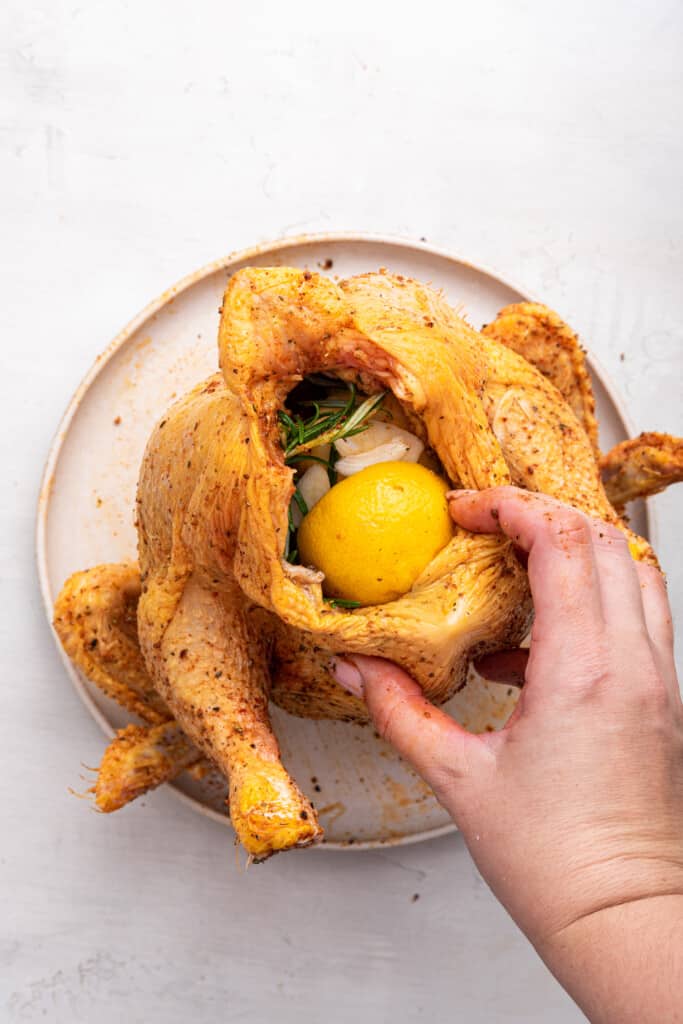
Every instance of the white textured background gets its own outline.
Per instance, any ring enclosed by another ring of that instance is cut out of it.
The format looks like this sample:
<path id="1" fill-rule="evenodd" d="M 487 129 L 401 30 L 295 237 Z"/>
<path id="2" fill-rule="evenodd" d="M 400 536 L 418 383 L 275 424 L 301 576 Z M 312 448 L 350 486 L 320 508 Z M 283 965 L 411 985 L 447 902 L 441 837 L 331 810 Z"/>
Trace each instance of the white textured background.
<path id="1" fill-rule="evenodd" d="M 683 432 L 680 413 L 683 255 L 683 9 L 678 2 L 543 2 L 283 4 L 4 0 L 0 17 L 2 426 L 3 482 L 0 498 L 1 663 L 0 1020 L 164 1024 L 240 1021 L 418 1022 L 572 1022 L 582 1019 L 489 894 L 457 836 L 381 854 L 295 853 L 239 875 L 227 834 L 161 791 L 109 820 L 97 816 L 65 791 L 78 781 L 78 762 L 97 763 L 103 744 L 98 729 L 68 684 L 46 626 L 35 579 L 32 533 L 39 476 L 52 432 L 73 389 L 100 349 L 141 306 L 184 273 L 229 250 L 291 232 L 356 229 L 421 237 L 497 269 L 560 311 L 598 355 L 625 401 L 636 427 Z M 656 499 L 662 554 L 680 624 L 683 599 L 675 494 Z"/>

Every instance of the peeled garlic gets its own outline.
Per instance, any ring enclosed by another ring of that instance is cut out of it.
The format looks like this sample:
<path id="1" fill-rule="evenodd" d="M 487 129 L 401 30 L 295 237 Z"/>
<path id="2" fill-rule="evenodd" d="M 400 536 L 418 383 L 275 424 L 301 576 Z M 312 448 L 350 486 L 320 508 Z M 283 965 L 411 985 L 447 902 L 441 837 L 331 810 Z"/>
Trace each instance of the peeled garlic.
<path id="1" fill-rule="evenodd" d="M 393 440 L 367 451 L 343 457 L 335 463 L 335 469 L 341 476 L 350 476 L 372 465 L 383 462 L 407 461 L 408 447 L 402 440 Z"/>
<path id="2" fill-rule="evenodd" d="M 322 465 L 315 463 L 300 477 L 297 488 L 309 511 L 314 507 L 330 488 L 329 478 L 326 470 Z M 292 508 L 292 519 L 297 529 L 303 517 L 297 504 L 293 501 Z"/>
<path id="3" fill-rule="evenodd" d="M 341 474 L 347 476 L 376 463 L 387 461 L 398 461 L 417 462 L 425 448 L 423 442 L 415 435 L 390 423 L 375 420 L 362 432 L 347 438 L 340 439 L 335 442 L 335 446 L 341 458 L 334 467 Z"/>

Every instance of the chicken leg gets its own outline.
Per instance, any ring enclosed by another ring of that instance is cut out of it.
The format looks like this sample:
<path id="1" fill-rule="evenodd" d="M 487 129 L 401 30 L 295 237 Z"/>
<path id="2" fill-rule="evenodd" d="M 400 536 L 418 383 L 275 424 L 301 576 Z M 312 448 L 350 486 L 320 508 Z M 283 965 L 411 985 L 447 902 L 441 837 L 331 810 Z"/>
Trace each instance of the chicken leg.
<path id="1" fill-rule="evenodd" d="M 245 848 L 257 861 L 283 849 L 311 844 L 322 834 L 314 809 L 290 777 L 281 762 L 277 741 L 272 731 L 268 714 L 269 677 L 264 640 L 237 593 L 232 596 L 210 589 L 194 575 L 188 579 L 175 612 L 163 636 L 155 661 L 157 686 L 187 736 L 206 753 L 229 780 L 229 807 L 233 827 Z M 141 616 L 146 616 L 145 602 L 155 598 L 151 586 L 141 598 Z"/>

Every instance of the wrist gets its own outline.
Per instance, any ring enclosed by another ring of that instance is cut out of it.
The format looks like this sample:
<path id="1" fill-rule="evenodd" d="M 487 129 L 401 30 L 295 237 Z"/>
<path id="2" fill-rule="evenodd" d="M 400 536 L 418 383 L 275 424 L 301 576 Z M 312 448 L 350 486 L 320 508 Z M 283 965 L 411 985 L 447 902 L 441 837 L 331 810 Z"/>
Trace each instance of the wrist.
<path id="1" fill-rule="evenodd" d="M 587 933 L 612 919 L 612 914 L 618 910 L 663 897 L 683 897 L 683 848 L 675 836 L 661 836 L 636 843 L 623 834 L 612 843 L 598 842 L 594 833 L 592 843 L 575 842 L 571 858 L 546 858 L 536 885 L 537 897 L 530 908 L 528 899 L 514 908 L 508 907 L 531 941 L 541 953 L 546 946 L 553 947 L 560 936 L 582 933 L 578 925 L 584 921 Z"/>
<path id="2" fill-rule="evenodd" d="M 593 1024 L 647 1024 L 679 1019 L 671 1014 L 679 1008 L 677 996 L 683 976 L 683 891 L 641 897 L 621 904 L 604 907 L 575 921 L 535 944 L 539 953 L 558 980 L 586 1014 Z"/>

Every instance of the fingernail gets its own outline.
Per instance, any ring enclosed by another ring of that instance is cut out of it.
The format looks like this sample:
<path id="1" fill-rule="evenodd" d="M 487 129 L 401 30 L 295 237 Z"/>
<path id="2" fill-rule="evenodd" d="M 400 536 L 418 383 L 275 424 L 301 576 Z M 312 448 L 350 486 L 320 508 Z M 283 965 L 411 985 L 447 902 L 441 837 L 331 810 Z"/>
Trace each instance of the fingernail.
<path id="1" fill-rule="evenodd" d="M 453 500 L 469 496 L 473 496 L 479 493 L 476 489 L 458 489 L 450 491 L 446 495 L 446 500 Z"/>
<path id="2" fill-rule="evenodd" d="M 331 661 L 330 668 L 332 673 L 339 684 L 350 693 L 355 696 L 361 698 L 363 697 L 363 682 L 362 677 L 358 669 L 350 662 L 342 658 L 335 658 Z"/>

